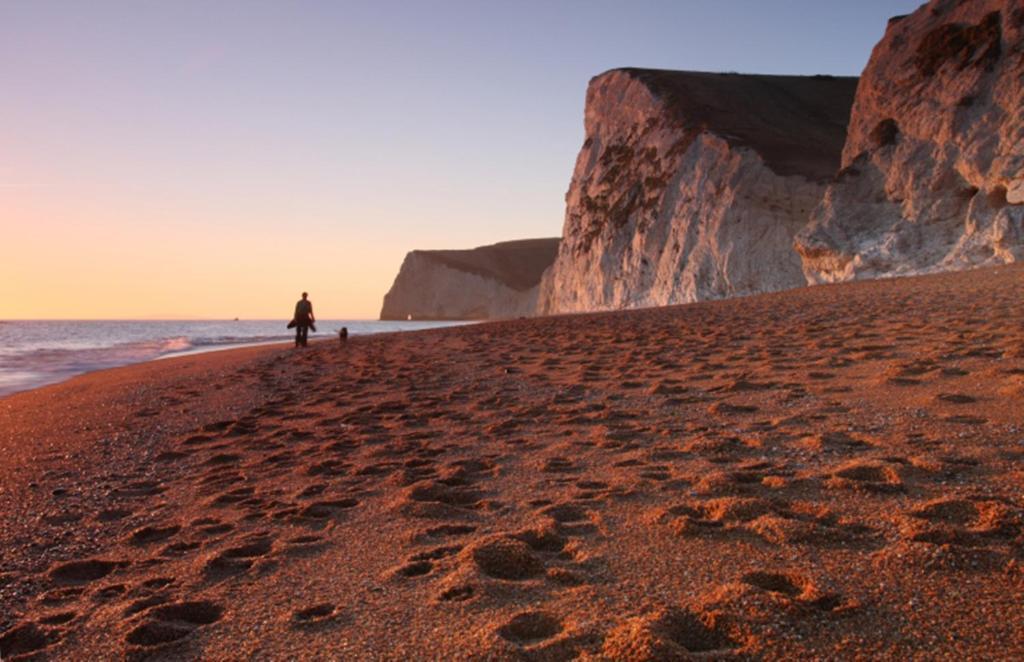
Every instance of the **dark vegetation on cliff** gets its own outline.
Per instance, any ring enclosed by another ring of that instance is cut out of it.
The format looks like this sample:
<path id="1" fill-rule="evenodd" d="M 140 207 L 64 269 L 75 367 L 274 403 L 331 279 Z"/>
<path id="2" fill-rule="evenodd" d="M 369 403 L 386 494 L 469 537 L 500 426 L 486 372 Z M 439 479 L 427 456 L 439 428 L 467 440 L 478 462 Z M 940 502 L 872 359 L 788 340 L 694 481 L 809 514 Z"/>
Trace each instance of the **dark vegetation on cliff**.
<path id="1" fill-rule="evenodd" d="M 595 183 L 601 194 L 589 195 L 590 186 L 585 186 L 571 226 L 579 228 L 580 239 L 573 244 L 573 255 L 585 255 L 608 225 L 621 230 L 633 219 L 637 233 L 643 233 L 655 223 L 671 178 L 678 173 L 681 158 L 701 132 L 708 131 L 737 146 L 752 148 L 772 171 L 781 176 L 798 175 L 815 182 L 829 181 L 839 167 L 851 108 L 858 81 L 857 77 L 811 76 L 782 76 L 624 68 L 609 71 L 594 78 L 591 84 L 611 74 L 624 73 L 645 86 L 665 107 L 664 115 L 635 124 L 604 147 L 599 158 L 602 173 Z M 663 153 L 649 143 L 667 128 L 676 133 L 676 140 Z M 599 222 L 582 222 L 580 213 Z M 588 137 L 583 149 L 592 146 L 593 137 Z"/>
<path id="2" fill-rule="evenodd" d="M 543 272 L 553 262 L 558 249 L 560 238 L 544 238 L 503 242 L 471 249 L 459 250 L 418 250 L 413 253 L 437 262 L 452 269 L 470 273 L 497 281 L 513 289 L 525 291 L 539 284 Z"/>
<path id="3" fill-rule="evenodd" d="M 645 84 L 653 94 L 662 100 L 684 130 L 708 130 L 734 143 L 754 149 L 774 172 L 780 175 L 801 175 L 813 181 L 826 181 L 837 172 L 858 78 L 854 77 L 753 75 L 626 68 L 621 69 Z"/>

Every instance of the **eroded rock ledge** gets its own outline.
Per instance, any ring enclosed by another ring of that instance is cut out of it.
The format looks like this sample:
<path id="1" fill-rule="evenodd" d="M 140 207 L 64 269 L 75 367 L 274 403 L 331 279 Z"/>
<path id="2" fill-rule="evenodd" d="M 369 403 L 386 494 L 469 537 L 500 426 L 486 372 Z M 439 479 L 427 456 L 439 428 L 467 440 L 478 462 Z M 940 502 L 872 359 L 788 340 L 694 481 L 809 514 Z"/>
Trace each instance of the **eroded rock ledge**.
<path id="1" fill-rule="evenodd" d="M 407 254 L 399 273 L 384 300 L 380 318 L 384 320 L 406 320 L 493 319 L 533 315 L 536 309 L 538 286 L 543 272 L 553 262 L 559 242 L 558 237 L 505 242 L 466 250 L 415 250 Z"/>
<path id="2" fill-rule="evenodd" d="M 585 115 L 586 139 L 578 158 L 568 194 L 563 239 L 558 256 L 541 284 L 538 312 L 551 313 L 644 307 L 742 295 L 801 286 L 805 281 L 793 241 L 822 195 L 829 178 L 838 169 L 856 78 L 740 75 L 619 68 L 593 78 L 588 89 Z"/>
<path id="3" fill-rule="evenodd" d="M 908 16 L 892 19 L 882 40 L 875 48 L 859 84 L 843 155 L 843 166 L 796 241 L 808 283 L 817 283 L 952 270 L 1013 262 L 1024 257 L 1024 27 L 1024 4 L 1017 0 L 941 1 L 933 1 Z"/>
<path id="4" fill-rule="evenodd" d="M 820 283 L 955 270 L 1014 262 L 1024 258 L 1024 3 L 1020 0 L 933 0 L 910 15 L 893 18 L 860 78 L 768 76 L 616 68 L 590 80 L 585 107 L 585 138 L 570 182 L 561 244 L 549 269 L 527 286 L 510 285 L 506 278 L 439 258 L 448 251 L 409 254 L 381 316 L 488 317 L 637 308 L 739 296 Z"/>

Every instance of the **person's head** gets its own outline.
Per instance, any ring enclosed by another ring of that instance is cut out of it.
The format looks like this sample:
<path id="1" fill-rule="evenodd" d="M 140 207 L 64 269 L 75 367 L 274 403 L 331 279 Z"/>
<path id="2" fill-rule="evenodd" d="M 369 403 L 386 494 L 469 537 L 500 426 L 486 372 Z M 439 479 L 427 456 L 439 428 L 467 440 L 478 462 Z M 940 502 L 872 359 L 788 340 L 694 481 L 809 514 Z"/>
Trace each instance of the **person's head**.
<path id="1" fill-rule="evenodd" d="M 306 292 L 302 292 L 301 296 L 304 300 L 308 298 L 308 293 Z"/>

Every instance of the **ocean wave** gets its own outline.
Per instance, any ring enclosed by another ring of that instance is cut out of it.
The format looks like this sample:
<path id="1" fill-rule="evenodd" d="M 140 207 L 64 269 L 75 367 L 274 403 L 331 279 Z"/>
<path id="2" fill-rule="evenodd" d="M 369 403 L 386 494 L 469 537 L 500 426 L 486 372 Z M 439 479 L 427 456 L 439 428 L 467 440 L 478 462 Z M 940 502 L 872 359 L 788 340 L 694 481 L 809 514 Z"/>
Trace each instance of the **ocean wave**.
<path id="1" fill-rule="evenodd" d="M 210 349 L 217 346 L 228 347 L 234 345 L 260 343 L 286 339 L 280 336 L 225 336 L 202 338 L 189 338 L 187 335 L 149 340 L 117 343 L 104 347 L 74 348 L 38 348 L 14 354 L 0 355 L 0 370 L 5 371 L 31 370 L 36 373 L 53 374 L 74 374 L 150 360 L 201 349 Z"/>
<path id="2" fill-rule="evenodd" d="M 220 345 L 251 344 L 278 342 L 283 342 L 292 339 L 294 336 L 290 334 L 275 334 L 273 335 L 233 336 L 222 336 L 194 338 L 190 341 L 193 346 L 198 347 L 204 347 Z"/>
<path id="3" fill-rule="evenodd" d="M 170 352 L 187 350 L 193 346 L 192 342 L 185 336 L 180 337 L 165 339 L 160 350 Z"/>
<path id="4" fill-rule="evenodd" d="M 78 374 L 181 355 L 248 345 L 289 342 L 294 335 L 286 330 L 284 321 L 269 320 L 235 321 L 16 321 L 5 323 L 0 331 L 0 396 L 60 381 Z M 341 325 L 348 327 L 352 335 L 420 329 L 453 325 L 448 323 L 366 321 L 362 320 L 322 320 L 318 337 L 332 336 Z"/>

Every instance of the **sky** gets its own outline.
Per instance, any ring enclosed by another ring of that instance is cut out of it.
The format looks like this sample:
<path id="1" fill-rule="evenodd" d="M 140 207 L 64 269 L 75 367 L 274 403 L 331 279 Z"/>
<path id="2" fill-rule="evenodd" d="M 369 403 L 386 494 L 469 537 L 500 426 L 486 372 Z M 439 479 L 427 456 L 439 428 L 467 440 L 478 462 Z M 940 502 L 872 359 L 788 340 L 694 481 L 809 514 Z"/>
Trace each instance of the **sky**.
<path id="1" fill-rule="evenodd" d="M 891 15 L 913 12 L 919 3 L 896 0 L 668 0 L 367 1 L 93 1 L 0 0 L 0 319 L 287 318 L 300 291 L 308 290 L 320 318 L 374 319 L 407 251 L 415 249 L 467 248 L 506 240 L 561 235 L 564 197 L 583 136 L 583 101 L 590 77 L 623 66 L 750 73 L 859 75 Z"/>

